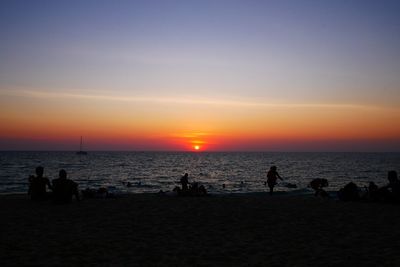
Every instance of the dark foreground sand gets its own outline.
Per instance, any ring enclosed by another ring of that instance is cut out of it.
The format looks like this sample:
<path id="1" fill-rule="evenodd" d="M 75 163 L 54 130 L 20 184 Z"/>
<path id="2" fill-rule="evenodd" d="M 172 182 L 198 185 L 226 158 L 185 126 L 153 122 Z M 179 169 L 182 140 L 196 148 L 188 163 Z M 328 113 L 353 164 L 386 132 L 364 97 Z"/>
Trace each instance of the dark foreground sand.
<path id="1" fill-rule="evenodd" d="M 117 199 L 93 199 L 60 207 L 49 203 L 33 203 L 24 196 L 0 196 L 0 222 L 1 226 L 0 257 L 0 266 L 16 265 L 109 266 L 400 266 L 400 206 L 387 204 L 347 203 L 330 200 L 316 199 L 310 196 L 278 196 L 270 197 L 266 195 L 244 196 L 213 196 L 201 198 L 183 198 L 152 195 L 134 195 Z"/>

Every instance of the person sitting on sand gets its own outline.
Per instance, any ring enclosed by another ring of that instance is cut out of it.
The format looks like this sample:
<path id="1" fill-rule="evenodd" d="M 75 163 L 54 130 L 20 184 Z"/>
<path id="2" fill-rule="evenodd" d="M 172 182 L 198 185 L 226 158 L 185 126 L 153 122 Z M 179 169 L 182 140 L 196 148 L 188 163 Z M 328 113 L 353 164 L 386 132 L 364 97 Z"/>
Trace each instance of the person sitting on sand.
<path id="1" fill-rule="evenodd" d="M 114 197 L 114 195 L 108 191 L 109 190 L 105 187 L 100 187 L 97 189 L 93 189 L 87 188 L 81 191 L 82 197 L 85 198 L 109 198 Z"/>
<path id="2" fill-rule="evenodd" d="M 383 200 L 391 202 L 400 202 L 400 181 L 398 180 L 398 176 L 396 171 L 390 171 L 389 170 L 388 175 L 389 184 L 383 187 L 379 190 L 380 195 L 383 199 Z"/>
<path id="3" fill-rule="evenodd" d="M 46 192 L 46 187 L 50 189 L 52 189 L 52 187 L 48 178 L 44 177 L 43 176 L 44 172 L 44 168 L 42 166 L 38 166 L 36 169 L 36 176 L 31 175 L 29 178 L 29 186 L 28 193 L 31 197 L 32 200 L 44 200 L 48 199 L 49 196 L 47 190 Z"/>
<path id="4" fill-rule="evenodd" d="M 207 195 L 207 191 L 205 187 L 203 186 L 205 185 L 200 185 L 198 189 L 198 194 L 199 196 L 203 196 Z"/>
<path id="5" fill-rule="evenodd" d="M 188 183 L 189 185 L 188 177 L 188 173 L 185 173 L 184 176 L 181 177 L 180 182 L 182 186 L 182 190 L 183 192 L 187 192 L 188 190 Z"/>
<path id="6" fill-rule="evenodd" d="M 283 181 L 283 180 L 280 176 L 277 171 L 277 167 L 276 166 L 272 166 L 268 172 L 267 175 L 267 183 L 270 189 L 270 195 L 274 194 L 273 193 L 273 189 L 277 182 L 276 182 L 278 178 Z"/>
<path id="7" fill-rule="evenodd" d="M 339 199 L 345 201 L 356 201 L 360 200 L 359 188 L 358 187 L 355 183 L 351 182 L 347 184 L 343 187 L 343 188 L 339 190 L 338 195 Z"/>
<path id="8" fill-rule="evenodd" d="M 204 185 L 199 185 L 199 183 L 195 182 L 193 183 L 192 183 L 189 189 L 188 194 L 188 195 L 193 196 L 203 196 L 207 195 L 207 191 Z"/>
<path id="9" fill-rule="evenodd" d="M 315 190 L 315 196 L 325 197 L 329 197 L 329 194 L 322 188 L 328 186 L 328 182 L 327 179 L 319 178 L 315 178 L 317 179 L 313 179 L 310 183 L 310 187 Z"/>
<path id="10" fill-rule="evenodd" d="M 53 185 L 53 191 L 54 201 L 61 204 L 68 203 L 72 201 L 72 197 L 74 194 L 76 198 L 79 202 L 80 201 L 78 188 L 78 184 L 74 182 L 71 180 L 67 179 L 67 173 L 63 168 L 59 173 L 59 178 L 52 181 Z"/>
<path id="11" fill-rule="evenodd" d="M 380 200 L 379 199 L 379 189 L 377 185 L 373 182 L 371 181 L 366 189 L 366 194 L 364 198 L 367 200 L 374 201 Z"/>

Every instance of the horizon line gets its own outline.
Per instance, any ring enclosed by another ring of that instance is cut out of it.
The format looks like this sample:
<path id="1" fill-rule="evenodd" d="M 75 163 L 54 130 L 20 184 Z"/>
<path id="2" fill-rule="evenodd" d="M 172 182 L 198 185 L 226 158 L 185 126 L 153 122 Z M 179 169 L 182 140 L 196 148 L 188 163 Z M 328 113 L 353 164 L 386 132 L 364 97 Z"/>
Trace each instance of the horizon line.
<path id="1" fill-rule="evenodd" d="M 171 152 L 176 153 L 400 153 L 400 151 L 364 151 L 340 151 L 322 150 L 320 151 L 316 150 L 312 151 L 298 150 L 285 150 L 281 151 L 275 150 L 204 150 L 200 151 L 188 150 L 83 150 L 86 152 L 91 152 L 95 153 L 100 152 L 158 152 L 163 153 L 163 152 L 167 153 Z M 74 153 L 79 152 L 76 150 L 17 150 L 4 150 L 0 149 L 0 152 L 69 152 Z"/>

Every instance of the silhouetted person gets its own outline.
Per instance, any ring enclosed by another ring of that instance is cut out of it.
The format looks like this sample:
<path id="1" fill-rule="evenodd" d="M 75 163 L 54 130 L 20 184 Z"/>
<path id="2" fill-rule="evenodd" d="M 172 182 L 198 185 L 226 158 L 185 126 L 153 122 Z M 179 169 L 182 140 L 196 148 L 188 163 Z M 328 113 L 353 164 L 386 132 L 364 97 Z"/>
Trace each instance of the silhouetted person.
<path id="1" fill-rule="evenodd" d="M 356 201 L 360 200 L 359 188 L 358 187 L 355 183 L 351 182 L 347 184 L 343 187 L 343 188 L 339 190 L 338 195 L 339 199 L 345 201 Z"/>
<path id="2" fill-rule="evenodd" d="M 47 192 L 46 187 L 47 187 L 52 190 L 52 187 L 48 178 L 44 177 L 43 176 L 44 172 L 44 168 L 42 166 L 38 166 L 36 169 L 36 176 L 31 175 L 29 178 L 29 186 L 28 193 L 31 197 L 32 200 L 44 200 L 48 199 L 49 196 Z"/>
<path id="3" fill-rule="evenodd" d="M 313 179 L 310 183 L 310 187 L 314 190 L 315 190 L 315 196 L 327 197 L 330 195 L 322 188 L 328 186 L 328 182 L 327 179 L 319 178 L 315 178 L 317 179 Z"/>
<path id="4" fill-rule="evenodd" d="M 388 175 L 389 184 L 383 187 L 379 190 L 380 194 L 383 199 L 384 200 L 392 202 L 400 202 L 400 181 L 398 180 L 398 176 L 396 171 L 390 171 L 389 170 Z"/>
<path id="5" fill-rule="evenodd" d="M 189 185 L 188 177 L 188 173 L 185 173 L 184 176 L 181 177 L 180 182 L 182 186 L 182 190 L 183 192 L 187 192 L 188 190 L 188 183 Z"/>
<path id="6" fill-rule="evenodd" d="M 203 196 L 207 195 L 207 191 L 205 187 L 202 185 L 200 185 L 198 189 L 198 194 L 199 196 Z"/>
<path id="7" fill-rule="evenodd" d="M 278 183 L 276 182 L 278 178 L 283 181 L 283 180 L 280 176 L 277 171 L 277 167 L 276 166 L 272 166 L 268 172 L 267 175 L 267 182 L 268 186 L 270 189 L 270 195 L 272 195 L 274 186 Z"/>
<path id="8" fill-rule="evenodd" d="M 67 179 L 67 173 L 66 171 L 62 169 L 59 173 L 59 178 L 52 181 L 53 185 L 53 191 L 54 201 L 57 203 L 62 203 L 60 204 L 68 203 L 72 201 L 72 196 L 75 195 L 75 196 L 78 201 L 80 200 L 79 195 L 78 188 L 78 184 L 74 182 L 71 180 Z"/>
<path id="9" fill-rule="evenodd" d="M 398 180 L 398 176 L 396 171 L 389 171 L 388 174 L 389 185 L 387 185 L 391 188 L 393 196 L 397 201 L 400 200 L 400 181 Z"/>
<path id="10" fill-rule="evenodd" d="M 377 201 L 379 198 L 379 189 L 377 185 L 373 182 L 369 182 L 369 185 L 367 189 L 367 198 L 368 200 Z"/>

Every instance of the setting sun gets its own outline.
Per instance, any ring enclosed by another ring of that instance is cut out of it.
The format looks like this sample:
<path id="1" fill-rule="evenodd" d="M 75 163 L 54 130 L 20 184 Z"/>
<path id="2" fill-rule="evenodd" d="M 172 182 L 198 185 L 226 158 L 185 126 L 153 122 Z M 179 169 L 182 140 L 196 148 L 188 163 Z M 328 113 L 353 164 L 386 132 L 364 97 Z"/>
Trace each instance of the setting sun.
<path id="1" fill-rule="evenodd" d="M 85 151 L 183 151 L 187 152 L 248 151 L 400 151 L 400 112 L 400 78 L 398 74 L 400 67 L 400 36 L 397 29 L 400 24 L 400 1 L 321 1 L 309 8 L 300 1 L 221 1 L 216 4 L 212 0 L 196 1 L 121 1 L 117 5 L 112 1 L 58 1 L 25 1 L 31 4 L 21 4 L 17 1 L 0 1 L 1 35 L 4 40 L 0 45 L 0 150 L 50 150 L 75 151 L 83 135 Z M 45 23 L 58 17 L 60 24 Z M 86 16 L 84 10 L 90 10 L 90 20 Z M 320 24 L 323 16 L 324 27 L 313 27 Z M 212 22 L 218 17 L 217 26 Z M 53 40 L 55 32 L 60 34 Z"/>

